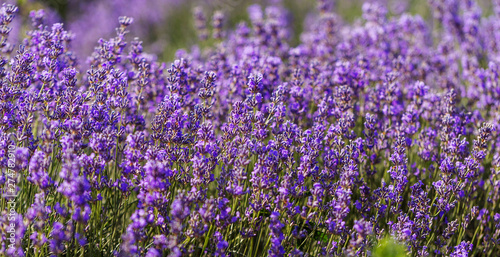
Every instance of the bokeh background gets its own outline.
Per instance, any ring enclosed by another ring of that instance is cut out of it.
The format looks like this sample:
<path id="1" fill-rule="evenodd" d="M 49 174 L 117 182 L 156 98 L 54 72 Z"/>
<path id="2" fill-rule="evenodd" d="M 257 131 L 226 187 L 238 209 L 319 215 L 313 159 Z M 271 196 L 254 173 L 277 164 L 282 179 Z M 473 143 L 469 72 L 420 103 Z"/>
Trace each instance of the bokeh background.
<path id="1" fill-rule="evenodd" d="M 108 38 L 114 35 L 118 17 L 124 15 L 133 17 L 135 21 L 131 28 L 130 37 L 138 37 L 143 41 L 146 52 L 157 55 L 161 61 L 171 61 L 175 56 L 175 52 L 179 49 L 188 49 L 198 41 L 193 15 L 193 10 L 197 5 L 201 7 L 209 22 L 213 14 L 217 10 L 223 11 L 225 15 L 225 27 L 230 28 L 242 21 L 248 21 L 247 9 L 251 4 L 271 5 L 282 5 L 288 10 L 290 22 L 292 26 L 291 44 L 298 44 L 304 24 L 310 16 L 315 15 L 316 1 L 312 0 L 179 0 L 20 0 L 16 1 L 9 0 L 5 1 L 19 6 L 20 15 L 16 18 L 10 41 L 15 41 L 23 38 L 30 22 L 27 17 L 23 21 L 20 17 L 26 17 L 33 10 L 44 9 L 47 24 L 60 22 L 76 36 L 72 46 L 82 62 L 91 54 L 99 38 Z M 389 10 L 389 15 L 395 15 L 407 12 L 421 15 L 427 22 L 432 22 L 428 1 L 438 0 L 370 0 L 381 2 L 387 5 Z M 355 22 L 360 18 L 362 3 L 369 0 L 333 0 L 336 11 L 346 22 Z M 478 0 L 484 16 L 492 15 L 491 0 Z"/>

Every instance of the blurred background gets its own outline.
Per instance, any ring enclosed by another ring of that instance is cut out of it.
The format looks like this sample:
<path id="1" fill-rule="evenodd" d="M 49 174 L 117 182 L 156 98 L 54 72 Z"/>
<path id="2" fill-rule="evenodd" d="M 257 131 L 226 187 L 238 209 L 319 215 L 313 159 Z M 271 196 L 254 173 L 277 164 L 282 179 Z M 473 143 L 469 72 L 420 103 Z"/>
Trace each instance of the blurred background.
<path id="1" fill-rule="evenodd" d="M 251 4 L 272 5 L 283 5 L 289 12 L 289 20 L 294 33 L 291 38 L 291 45 L 298 44 L 304 22 L 311 16 L 317 14 L 316 7 L 316 0 L 183 0 L 16 0 L 7 0 L 6 2 L 16 4 L 19 8 L 19 13 L 16 18 L 10 37 L 11 44 L 20 42 L 29 28 L 29 13 L 33 10 L 44 9 L 45 24 L 64 23 L 66 29 L 72 32 L 76 37 L 71 46 L 83 62 L 91 54 L 99 38 L 109 38 L 115 34 L 115 28 L 118 24 L 118 17 L 124 15 L 134 17 L 134 23 L 130 28 L 130 37 L 138 37 L 142 40 L 146 52 L 155 54 L 163 61 L 171 61 L 174 57 L 176 51 L 181 48 L 188 49 L 198 41 L 193 15 L 193 9 L 199 6 L 210 23 L 214 11 L 221 10 L 225 15 L 225 27 L 230 28 L 242 21 L 248 21 L 247 9 Z M 396 15 L 406 12 L 420 15 L 428 21 L 431 17 L 428 6 L 428 2 L 437 0 L 370 0 L 381 2 L 387 5 L 389 10 L 389 15 Z M 335 11 L 347 22 L 354 22 L 360 18 L 363 0 L 329 0 L 335 3 Z M 491 0 L 478 0 L 485 17 L 492 13 Z"/>

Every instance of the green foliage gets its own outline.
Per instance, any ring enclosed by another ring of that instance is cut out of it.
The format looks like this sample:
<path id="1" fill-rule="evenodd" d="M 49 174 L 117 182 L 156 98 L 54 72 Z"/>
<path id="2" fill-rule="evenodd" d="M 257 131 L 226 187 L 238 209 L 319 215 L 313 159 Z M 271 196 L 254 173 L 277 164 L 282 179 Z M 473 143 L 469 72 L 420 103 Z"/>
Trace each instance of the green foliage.
<path id="1" fill-rule="evenodd" d="M 407 256 L 407 253 L 405 249 L 405 246 L 401 244 L 396 241 L 391 237 L 386 237 L 379 241 L 375 247 L 374 248 L 372 254 L 373 257 L 403 257 Z"/>

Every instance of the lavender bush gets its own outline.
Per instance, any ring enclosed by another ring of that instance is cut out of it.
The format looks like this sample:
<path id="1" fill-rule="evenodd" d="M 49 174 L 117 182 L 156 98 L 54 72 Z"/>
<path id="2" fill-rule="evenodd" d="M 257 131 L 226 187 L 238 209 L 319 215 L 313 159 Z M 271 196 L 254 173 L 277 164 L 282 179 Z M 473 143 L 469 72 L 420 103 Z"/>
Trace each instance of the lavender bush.
<path id="1" fill-rule="evenodd" d="M 30 13 L 31 26 L 21 44 L 9 44 L 8 35 L 18 7 L 4 4 L 0 10 L 0 185 L 3 195 L 0 201 L 0 256 L 387 256 L 394 254 L 417 256 L 495 256 L 500 249 L 500 134 L 500 46 L 500 1 L 493 1 L 494 13 L 487 18 L 474 0 L 429 0 L 432 16 L 427 21 L 417 15 L 391 11 L 384 1 L 368 1 L 362 5 L 362 16 L 351 24 L 336 14 L 334 1 L 318 0 L 316 12 L 306 20 L 299 44 L 292 44 L 291 15 L 279 1 L 269 6 L 252 5 L 248 10 L 249 21 L 232 28 L 225 26 L 226 12 L 207 13 L 204 8 L 193 9 L 193 23 L 199 32 L 199 45 L 177 52 L 175 61 L 163 64 L 157 56 L 145 53 L 140 39 L 128 40 L 133 17 L 119 17 L 115 37 L 99 40 L 90 58 L 78 59 L 71 45 L 79 40 L 61 24 L 45 24 L 42 11 Z"/>

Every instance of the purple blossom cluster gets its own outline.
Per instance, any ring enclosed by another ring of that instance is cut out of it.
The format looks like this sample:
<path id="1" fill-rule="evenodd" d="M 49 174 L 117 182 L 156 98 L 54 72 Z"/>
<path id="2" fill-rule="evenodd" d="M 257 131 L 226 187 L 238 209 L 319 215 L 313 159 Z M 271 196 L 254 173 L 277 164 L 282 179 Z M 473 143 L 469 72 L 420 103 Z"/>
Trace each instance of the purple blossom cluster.
<path id="1" fill-rule="evenodd" d="M 178 49 L 175 62 L 162 63 L 157 56 L 146 53 L 139 38 L 128 41 L 129 27 L 135 19 L 123 16 L 117 20 L 116 36 L 98 41 L 91 56 L 85 60 L 78 59 L 71 44 L 79 40 L 61 24 L 46 24 L 41 11 L 30 12 L 32 26 L 19 46 L 7 41 L 17 7 L 5 3 L 0 10 L 0 190 L 7 192 L 7 171 L 13 169 L 19 177 L 15 224 L 8 220 L 6 198 L 0 200 L 0 256 L 369 256 L 382 238 L 389 237 L 404 245 L 410 256 L 495 256 L 500 246 L 500 115 L 499 53 L 500 1 L 494 1 L 494 14 L 485 18 L 475 0 L 428 0 L 433 15 L 429 22 L 417 15 L 389 13 L 384 1 L 366 1 L 362 6 L 362 17 L 350 24 L 336 14 L 334 1 L 319 0 L 315 17 L 307 22 L 298 44 L 293 44 L 290 15 L 281 3 L 268 6 L 253 5 L 248 8 L 249 20 L 229 29 L 225 24 L 225 13 L 218 11 L 212 15 L 197 7 L 192 13 L 199 35 L 200 44 L 189 51 Z M 9 145 L 15 145 L 15 163 L 10 163 Z M 7 232 L 13 225 L 15 233 Z"/>

